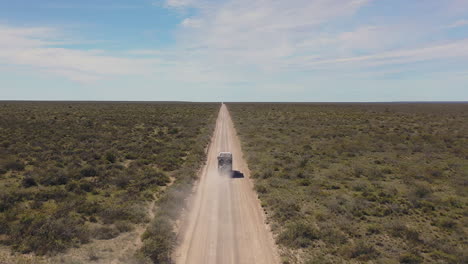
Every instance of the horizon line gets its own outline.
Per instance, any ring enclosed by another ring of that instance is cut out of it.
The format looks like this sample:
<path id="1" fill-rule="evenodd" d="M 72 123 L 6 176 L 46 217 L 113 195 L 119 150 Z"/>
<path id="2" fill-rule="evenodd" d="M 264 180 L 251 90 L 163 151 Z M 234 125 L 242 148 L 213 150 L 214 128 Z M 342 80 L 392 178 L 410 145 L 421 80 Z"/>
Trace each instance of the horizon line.
<path id="1" fill-rule="evenodd" d="M 80 103 L 80 102 L 113 103 L 295 103 L 299 104 L 314 103 L 468 103 L 468 101 L 461 101 L 449 100 L 443 101 L 421 100 L 423 101 L 412 100 L 404 101 L 406 100 L 394 101 L 203 101 L 165 100 L 158 101 L 156 100 L 39 100 L 1 100 L 0 98 L 0 102 L 71 102 L 71 103 L 75 102 Z"/>

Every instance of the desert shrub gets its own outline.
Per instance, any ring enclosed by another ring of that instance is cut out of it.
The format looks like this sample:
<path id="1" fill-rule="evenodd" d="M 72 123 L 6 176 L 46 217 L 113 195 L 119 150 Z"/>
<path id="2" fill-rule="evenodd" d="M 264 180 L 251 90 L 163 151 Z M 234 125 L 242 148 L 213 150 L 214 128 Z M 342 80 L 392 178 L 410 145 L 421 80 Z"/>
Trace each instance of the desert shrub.
<path id="1" fill-rule="evenodd" d="M 25 168 L 25 164 L 23 162 L 19 161 L 7 161 L 3 166 L 4 169 L 6 170 L 19 171 L 23 171 Z"/>
<path id="2" fill-rule="evenodd" d="M 116 185 L 116 186 L 120 188 L 124 188 L 128 186 L 135 177 L 135 175 L 132 175 L 128 173 L 119 173 L 115 175 L 112 178 L 112 183 Z"/>
<path id="3" fill-rule="evenodd" d="M 56 200 L 58 201 L 63 200 L 69 196 L 68 192 L 63 188 L 58 186 L 51 186 L 53 187 L 42 188 L 37 192 L 34 193 L 34 195 L 33 199 L 37 201 L 41 201 Z"/>
<path id="4" fill-rule="evenodd" d="M 158 155 L 157 159 L 158 163 L 163 170 L 168 171 L 173 171 L 179 168 L 179 166 L 181 159 L 173 154 L 176 154 L 172 152 L 168 152 L 170 153 L 166 153 L 163 155 Z"/>
<path id="5" fill-rule="evenodd" d="M 105 206 L 98 214 L 102 220 L 106 224 L 112 224 L 117 221 L 122 220 L 127 220 L 137 222 L 141 221 L 145 217 L 137 219 L 142 216 L 135 208 L 127 204 L 122 204 L 112 203 Z"/>
<path id="6" fill-rule="evenodd" d="M 96 169 L 92 167 L 87 167 L 83 169 L 80 172 L 80 174 L 84 177 L 92 177 L 97 176 L 98 173 Z"/>
<path id="7" fill-rule="evenodd" d="M 38 185 L 36 181 L 33 177 L 29 176 L 25 177 L 24 177 L 22 181 L 22 186 L 26 188 L 27 188 L 31 187 L 36 186 Z"/>
<path id="8" fill-rule="evenodd" d="M 66 201 L 71 205 L 72 205 L 76 212 L 81 214 L 85 216 L 89 216 L 94 217 L 99 211 L 103 210 L 102 206 L 96 201 L 89 201 L 80 197 L 75 201 L 70 201 L 72 200 Z"/>
<path id="9" fill-rule="evenodd" d="M 416 185 L 412 193 L 414 196 L 421 199 L 421 198 L 425 198 L 431 194 L 432 192 L 431 188 L 428 184 L 420 183 Z"/>
<path id="10" fill-rule="evenodd" d="M 9 225 L 8 220 L 5 216 L 4 214 L 0 214 L 0 235 L 3 234 L 7 234 L 9 230 Z"/>
<path id="11" fill-rule="evenodd" d="M 311 185 L 311 181 L 308 179 L 300 179 L 299 181 L 299 185 L 302 186 L 307 186 Z"/>
<path id="12" fill-rule="evenodd" d="M 57 218 L 53 216 L 37 214 L 39 215 L 26 215 L 20 218 L 19 222 L 11 226 L 9 234 L 10 236 L 9 241 L 13 247 L 15 249 L 23 253 L 34 252 L 41 255 L 51 253 L 61 252 L 70 246 L 77 245 L 88 241 L 88 230 L 85 228 L 83 220 L 75 215 L 69 215 Z"/>
<path id="13" fill-rule="evenodd" d="M 467 169 L 467 136 L 462 131 L 468 130 L 468 104 L 276 104 L 232 103 L 228 106 L 239 134 L 256 185 L 267 186 L 268 192 L 256 187 L 263 208 L 267 211 L 273 230 L 278 230 L 278 240 L 286 222 L 306 220 L 314 214 L 321 232 L 317 247 L 309 247 L 296 252 L 285 246 L 285 261 L 294 262 L 319 256 L 329 256 L 332 263 L 348 263 L 351 255 L 340 255 L 336 247 L 347 247 L 340 241 L 366 241 L 371 245 L 378 245 L 379 254 L 364 254 L 355 258 L 351 262 L 365 262 L 387 263 L 399 259 L 398 253 L 407 250 L 407 246 L 428 252 L 438 250 L 458 258 L 464 254 L 452 249 L 440 249 L 441 244 L 463 243 L 463 236 L 459 234 L 461 221 L 467 215 L 462 209 L 466 201 Z M 297 205 L 296 210 L 287 209 L 284 205 L 288 200 Z M 439 243 L 428 243 L 434 236 L 445 239 Z M 453 219 L 442 224 L 444 218 Z M 432 225 L 437 228 L 421 228 Z M 286 257 L 298 254 L 297 258 Z M 446 263 L 456 263 L 447 259 Z"/>
<path id="14" fill-rule="evenodd" d="M 369 189 L 369 185 L 367 181 L 357 180 L 352 183 L 352 189 L 355 191 L 363 192 L 368 190 Z"/>
<path id="15" fill-rule="evenodd" d="M 408 226 L 401 222 L 396 221 L 396 222 L 389 223 L 387 226 L 387 229 L 390 234 L 395 237 L 406 239 L 413 242 L 417 242 L 420 240 L 419 235 L 417 231 L 410 228 Z"/>
<path id="16" fill-rule="evenodd" d="M 368 168 L 366 172 L 365 173 L 369 180 L 379 180 L 383 179 L 384 175 L 381 169 L 378 168 L 374 166 L 373 166 L 369 168 Z"/>
<path id="17" fill-rule="evenodd" d="M 111 152 L 106 152 L 105 157 L 106 160 L 111 163 L 115 163 L 117 159 L 117 157 L 115 153 Z"/>
<path id="18" fill-rule="evenodd" d="M 300 214 L 300 205 L 296 202 L 292 200 L 286 200 L 282 199 L 284 200 L 277 200 L 275 206 L 274 204 L 275 212 L 274 214 L 277 219 L 282 222 L 293 219 L 299 216 Z"/>
<path id="19" fill-rule="evenodd" d="M 5 102 L 0 104 L 0 117 L 1 123 L 0 144 L 5 145 L 0 156 L 0 185 L 8 188 L 0 188 L 0 215 L 6 214 L 7 230 L 19 238 L 21 234 L 18 227 L 20 219 L 31 215 L 33 226 L 47 226 L 51 229 L 62 230 L 61 223 L 70 216 L 83 222 L 82 226 L 102 225 L 108 231 L 106 237 L 112 237 L 116 232 L 126 232 L 132 228 L 132 224 L 147 221 L 147 202 L 160 197 L 163 189 L 156 186 L 166 186 L 170 183 L 169 170 L 176 181 L 180 180 L 189 186 L 205 156 L 204 149 L 210 139 L 220 104 L 108 103 L 81 103 Z M 39 236 L 47 236 L 46 232 L 28 235 L 26 230 L 23 239 L 17 239 L 18 243 L 13 249 L 43 254 L 50 249 L 50 253 L 82 243 L 78 232 L 71 232 L 70 239 L 56 239 L 54 243 L 45 238 L 45 246 L 38 245 Z M 170 201 L 163 208 L 175 216 L 188 191 L 177 193 L 177 206 Z M 50 216 L 53 221 L 49 223 L 39 218 L 44 215 Z M 165 188 L 169 194 L 171 188 Z M 126 159 L 135 160 L 130 163 Z M 33 119 L 29 113 L 34 113 Z"/>
<path id="20" fill-rule="evenodd" d="M 73 192 L 78 194 L 82 194 L 83 192 L 79 187 L 79 183 L 76 181 L 72 181 L 66 184 L 68 185 L 65 186 L 65 190 L 69 192 Z"/>
<path id="21" fill-rule="evenodd" d="M 148 169 L 144 172 L 144 176 L 145 182 L 153 184 L 160 186 L 164 186 L 168 184 L 170 182 L 170 178 L 167 175 L 167 174 L 159 170 L 153 169 Z"/>
<path id="22" fill-rule="evenodd" d="M 322 255 L 318 256 L 315 256 L 310 259 L 306 260 L 305 263 L 306 264 L 331 264 L 335 263 L 334 261 L 329 259 Z M 289 262 L 290 261 L 286 262 L 289 263 Z"/>
<path id="23" fill-rule="evenodd" d="M 268 191 L 267 187 L 265 185 L 261 184 L 256 184 L 255 186 L 255 190 L 259 193 L 267 193 Z"/>
<path id="24" fill-rule="evenodd" d="M 435 222 L 436 226 L 438 226 L 445 229 L 450 230 L 452 230 L 456 228 L 457 226 L 457 222 L 453 219 L 445 217 L 438 219 Z"/>
<path id="25" fill-rule="evenodd" d="M 39 178 L 39 183 L 46 186 L 63 185 L 67 184 L 69 180 L 68 176 L 62 171 L 54 171 L 49 173 L 45 172 L 45 173 L 46 174 Z"/>
<path id="26" fill-rule="evenodd" d="M 142 236 L 143 242 L 143 246 L 140 251 L 146 256 L 147 256 L 155 263 L 168 264 L 172 263 L 170 255 L 175 244 L 175 234 L 172 230 L 171 222 L 166 218 L 162 217 L 157 217 L 151 224 L 151 225 Z"/>
<path id="27" fill-rule="evenodd" d="M 92 192 L 94 188 L 93 184 L 88 181 L 80 181 L 79 186 L 80 189 L 85 192 Z"/>
<path id="28" fill-rule="evenodd" d="M 335 197 L 329 199 L 326 203 L 327 208 L 332 212 L 338 215 L 345 215 L 352 212 L 356 215 L 360 216 L 360 214 L 365 207 L 362 205 L 358 203 L 352 203 L 353 199 L 347 196 L 340 196 L 342 195 Z"/>
<path id="29" fill-rule="evenodd" d="M 319 233 L 317 229 L 310 223 L 305 221 L 296 221 L 298 222 L 293 222 L 286 225 L 284 231 L 282 231 L 278 238 L 278 242 L 283 245 L 295 248 L 305 248 L 311 245 L 313 241 L 319 238 Z"/>
<path id="30" fill-rule="evenodd" d="M 453 255 L 445 252 L 442 252 L 438 250 L 437 250 L 433 252 L 432 251 L 430 255 L 432 259 L 439 261 L 443 261 L 447 263 L 466 263 L 466 261 L 467 259 L 464 260 Z M 462 255 L 461 253 L 460 255 Z"/>
<path id="31" fill-rule="evenodd" d="M 102 221 L 106 224 L 112 224 L 116 221 L 121 220 L 128 220 L 130 217 L 130 212 L 127 210 L 128 209 L 120 204 L 111 203 L 111 204 L 104 205 L 102 210 L 98 212 L 99 217 L 101 217 Z"/>
<path id="32" fill-rule="evenodd" d="M 265 170 L 261 175 L 260 173 L 259 178 L 266 179 L 270 178 L 272 177 L 274 173 L 271 169 L 269 169 Z"/>
<path id="33" fill-rule="evenodd" d="M 379 234 L 381 233 L 383 228 L 379 225 L 375 224 L 370 224 L 367 228 L 367 234 Z"/>
<path id="34" fill-rule="evenodd" d="M 91 231 L 91 236 L 96 239 L 101 240 L 108 240 L 114 238 L 118 236 L 120 232 L 118 228 L 111 226 L 100 226 L 102 227 L 98 227 Z"/>
<path id="35" fill-rule="evenodd" d="M 326 242 L 331 245 L 340 245 L 346 243 L 348 240 L 346 235 L 344 232 L 333 226 L 327 225 L 329 224 L 319 225 L 320 229 L 320 239 Z"/>
<path id="36" fill-rule="evenodd" d="M 358 241 L 358 243 L 346 247 L 342 250 L 342 254 L 348 258 L 354 259 L 358 259 L 364 261 L 365 261 L 376 258 L 378 255 L 379 257 L 379 252 L 371 245 L 363 241 Z"/>
<path id="37" fill-rule="evenodd" d="M 16 202 L 23 200 L 24 197 L 22 197 L 21 193 L 15 190 L 11 190 L 7 191 L 3 190 L 0 190 L 0 212 L 3 212 L 11 208 L 15 205 Z"/>
<path id="38" fill-rule="evenodd" d="M 134 228 L 132 224 L 127 221 L 119 221 L 115 223 L 115 227 L 117 228 L 119 232 L 128 232 L 133 230 Z"/>
<path id="39" fill-rule="evenodd" d="M 125 156 L 125 158 L 130 160 L 134 160 L 138 159 L 138 155 L 135 153 L 126 153 Z"/>
<path id="40" fill-rule="evenodd" d="M 421 256 L 411 253 L 407 253 L 403 255 L 402 255 L 399 260 L 400 260 L 400 263 L 409 264 L 416 264 L 423 263 L 423 259 Z"/>

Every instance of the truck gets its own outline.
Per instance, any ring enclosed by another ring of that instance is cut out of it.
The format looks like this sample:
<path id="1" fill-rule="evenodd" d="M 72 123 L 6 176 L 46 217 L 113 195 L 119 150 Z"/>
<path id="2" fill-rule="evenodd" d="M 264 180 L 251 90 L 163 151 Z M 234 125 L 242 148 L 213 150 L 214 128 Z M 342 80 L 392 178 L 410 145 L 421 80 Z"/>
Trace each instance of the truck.
<path id="1" fill-rule="evenodd" d="M 218 155 L 217 160 L 218 158 L 218 170 L 220 173 L 221 174 L 232 174 L 232 153 L 230 152 L 220 152 Z"/>

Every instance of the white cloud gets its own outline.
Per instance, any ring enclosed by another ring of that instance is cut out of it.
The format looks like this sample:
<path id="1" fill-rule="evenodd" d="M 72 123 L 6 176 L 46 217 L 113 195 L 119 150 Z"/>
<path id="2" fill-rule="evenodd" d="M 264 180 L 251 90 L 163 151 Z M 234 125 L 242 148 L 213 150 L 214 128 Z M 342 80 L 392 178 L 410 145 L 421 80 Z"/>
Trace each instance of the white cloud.
<path id="1" fill-rule="evenodd" d="M 167 0 L 166 3 L 167 6 L 169 7 L 180 8 L 190 6 L 192 4 L 194 0 Z"/>
<path id="2" fill-rule="evenodd" d="M 298 70 L 313 74 L 319 70 L 340 72 L 350 69 L 368 69 L 376 66 L 409 64 L 424 61 L 461 60 L 467 58 L 468 39 L 450 43 L 439 41 L 432 43 L 409 41 L 419 34 L 409 25 L 363 24 L 344 25 L 372 0 L 293 0 L 289 1 L 271 0 L 165 0 L 165 7 L 178 9 L 195 8 L 197 12 L 190 12 L 190 16 L 182 19 L 177 36 L 177 43 L 169 49 L 131 50 L 111 54 L 105 51 L 57 48 L 63 41 L 58 30 L 51 28 L 36 28 L 0 26 L 0 63 L 29 66 L 39 71 L 61 76 L 77 81 L 86 82 L 123 75 L 145 75 L 182 82 L 232 82 L 245 81 L 253 83 L 280 76 L 284 73 Z M 467 21 L 461 20 L 453 25 L 461 26 Z"/>
<path id="3" fill-rule="evenodd" d="M 202 21 L 198 19 L 189 18 L 185 18 L 181 23 L 182 26 L 190 28 L 200 28 L 202 25 Z"/>
<path id="4" fill-rule="evenodd" d="M 200 15 L 183 20 L 181 30 L 179 34 L 179 46 L 188 49 L 194 50 L 192 56 L 198 56 L 204 60 L 212 60 L 208 63 L 225 64 L 228 60 L 231 65 L 237 65 L 241 67 L 250 66 L 269 71 L 274 70 L 283 58 L 306 52 L 305 47 L 300 47 L 300 43 L 317 40 L 317 28 L 336 19 L 352 16 L 361 7 L 369 2 L 368 0 L 304 0 L 288 1 L 266 0 L 258 1 L 242 0 L 218 2 L 214 2 L 199 0 L 193 0 L 189 6 L 193 8 L 197 8 Z"/>
<path id="5" fill-rule="evenodd" d="M 466 19 L 463 19 L 459 20 L 448 26 L 446 27 L 449 28 L 454 28 L 466 26 L 468 25 L 468 20 Z"/>
<path id="6" fill-rule="evenodd" d="M 84 50 L 56 47 L 61 33 L 54 28 L 36 28 L 4 26 L 0 25 L 0 64 L 21 66 L 34 71 L 64 77 L 73 81 L 87 83 L 99 80 L 125 76 L 133 76 L 153 78 L 167 82 L 190 83 L 215 83 L 232 81 L 230 75 L 216 71 L 214 67 L 197 60 L 193 60 L 186 52 L 174 50 L 165 51 L 159 50 L 135 50 L 123 51 L 119 54 L 110 54 L 101 50 Z"/>
<path id="7" fill-rule="evenodd" d="M 53 38 L 54 39 L 57 33 L 54 29 L 48 28 L 33 27 L 29 28 L 16 28 L 4 26 L 0 25 L 0 48 L 4 49 L 18 47 L 34 47 L 46 45 L 50 45 L 54 44 Z M 49 36 L 47 41 L 43 39 L 43 36 Z"/>
<path id="8" fill-rule="evenodd" d="M 355 28 L 343 24 L 353 18 L 361 8 L 372 1 L 366 0 L 298 0 L 288 1 L 266 0 L 257 1 L 245 0 L 232 0 L 217 2 L 212 2 L 205 0 L 191 0 L 186 6 L 198 9 L 198 15 L 184 19 L 179 33 L 178 46 L 184 50 L 191 50 L 190 56 L 206 63 L 228 71 L 239 71 L 250 72 L 254 69 L 275 74 L 284 71 L 298 70 L 314 72 L 318 69 L 341 72 L 347 68 L 356 70 L 354 66 L 362 67 L 359 69 L 385 65 L 391 67 L 425 61 L 461 60 L 467 56 L 464 45 L 468 44 L 466 40 L 445 44 L 443 39 L 427 41 L 436 28 L 432 29 L 424 22 L 411 24 L 400 22 L 392 24 L 385 20 L 380 24 L 356 24 Z M 457 0 L 450 1 L 459 4 Z"/>
<path id="9" fill-rule="evenodd" d="M 107 55 L 104 51 L 94 50 L 83 50 L 60 48 L 54 47 L 63 42 L 59 41 L 60 34 L 58 30 L 51 28 L 37 28 L 0 26 L 0 63 L 27 66 L 42 72 L 52 73 L 61 76 L 77 81 L 87 82 L 111 76 L 122 75 L 131 75 L 148 74 L 154 67 L 158 61 L 154 59 L 150 60 L 129 58 Z"/>
<path id="10" fill-rule="evenodd" d="M 290 61 L 290 65 L 295 65 L 299 67 L 311 66 L 315 68 L 321 66 L 328 65 L 337 66 L 335 65 L 344 66 L 349 65 L 371 67 L 382 65 L 396 64 L 397 65 L 417 62 L 455 58 L 459 59 L 468 58 L 468 39 L 467 39 L 446 44 L 435 45 L 411 49 L 402 49 L 362 56 L 349 57 L 326 59 L 310 58 L 312 59 L 305 58 Z"/>
<path id="11" fill-rule="evenodd" d="M 133 55 L 138 55 L 155 56 L 159 56 L 165 54 L 165 52 L 161 50 L 131 50 L 126 53 Z"/>

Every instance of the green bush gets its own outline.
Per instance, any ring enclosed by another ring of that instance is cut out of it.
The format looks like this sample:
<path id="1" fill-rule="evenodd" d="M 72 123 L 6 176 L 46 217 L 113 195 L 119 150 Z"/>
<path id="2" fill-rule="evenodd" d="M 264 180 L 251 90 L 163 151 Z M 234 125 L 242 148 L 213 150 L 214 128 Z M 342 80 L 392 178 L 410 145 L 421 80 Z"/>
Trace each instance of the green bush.
<path id="1" fill-rule="evenodd" d="M 431 194 L 432 192 L 431 187 L 427 184 L 423 184 L 421 183 L 416 185 L 414 191 L 413 190 L 414 195 L 418 198 L 424 198 Z"/>
<path id="2" fill-rule="evenodd" d="M 108 240 L 114 238 L 118 236 L 120 232 L 120 230 L 115 227 L 109 226 L 100 226 L 102 227 L 96 228 L 91 232 L 92 237 L 99 240 Z"/>
<path id="3" fill-rule="evenodd" d="M 112 103 L 88 103 L 0 102 L 0 117 L 1 123 L 0 144 L 9 146 L 2 149 L 0 160 L 0 211 L 1 221 L 2 243 L 15 243 L 14 250 L 41 254 L 52 253 L 85 243 L 86 239 L 81 239 L 79 232 L 65 230 L 62 226 L 70 217 L 77 222 L 76 227 L 87 234 L 86 226 L 103 226 L 101 238 L 109 238 L 132 229 L 134 224 L 148 221 L 147 210 L 148 202 L 167 193 L 171 193 L 164 205 L 159 205 L 171 215 L 176 215 L 188 192 L 186 188 L 177 192 L 157 186 L 167 186 L 171 181 L 184 182 L 183 186 L 189 186 L 205 156 L 204 149 L 209 142 L 220 104 Z M 41 219 L 47 215 L 52 220 Z M 29 114 L 34 112 L 34 120 Z M 41 236 L 45 237 L 40 245 Z M 28 229 L 28 225 L 36 229 Z M 129 163 L 127 159 L 135 160 Z"/>
<path id="4" fill-rule="evenodd" d="M 268 191 L 267 187 L 265 185 L 259 184 L 255 184 L 255 190 L 259 193 L 267 193 Z"/>
<path id="5" fill-rule="evenodd" d="M 8 218 L 7 220 L 4 214 L 0 214 L 0 235 L 3 234 L 7 234 L 9 231 L 9 227 Z"/>
<path id="6" fill-rule="evenodd" d="M 423 263 L 423 260 L 421 256 L 410 253 L 405 253 L 407 254 L 402 255 L 399 260 L 400 260 L 400 263 L 409 264 L 416 264 Z"/>
<path id="7" fill-rule="evenodd" d="M 10 162 L 6 162 L 3 166 L 4 169 L 6 170 L 19 171 L 23 171 L 25 168 L 25 164 L 23 162 L 19 161 L 8 161 Z"/>
<path id="8" fill-rule="evenodd" d="M 45 172 L 45 176 L 44 174 L 43 177 L 39 178 L 39 183 L 43 185 L 47 186 L 64 185 L 68 183 L 69 179 L 67 175 L 65 175 L 65 173 L 61 171 L 54 171 L 49 173 Z"/>
<path id="9" fill-rule="evenodd" d="M 404 224 L 400 222 L 396 222 L 390 223 L 387 227 L 390 234 L 396 237 L 403 238 L 413 242 L 419 242 L 420 240 L 419 234 L 417 231 L 410 228 Z"/>
<path id="10" fill-rule="evenodd" d="M 80 171 L 80 174 L 84 177 L 93 177 L 98 175 L 98 173 L 96 169 L 92 167 L 88 167 L 83 169 Z"/>
<path id="11" fill-rule="evenodd" d="M 144 173 L 144 178 L 146 183 L 155 184 L 161 186 L 165 186 L 170 182 L 170 178 L 167 175 L 167 174 L 161 171 L 154 169 L 148 168 Z"/>
<path id="12" fill-rule="evenodd" d="M 133 230 L 134 229 L 132 224 L 130 222 L 126 221 L 119 221 L 115 223 L 115 227 L 120 231 L 118 232 L 128 232 Z"/>
<path id="13" fill-rule="evenodd" d="M 278 242 L 283 245 L 295 248 L 304 248 L 308 247 L 312 244 L 313 240 L 319 239 L 319 233 L 317 229 L 310 223 L 303 221 L 299 221 L 297 222 L 290 223 L 285 226 L 284 231 L 280 234 L 278 238 Z"/>
<path id="14" fill-rule="evenodd" d="M 111 182 L 117 186 L 118 187 L 124 189 L 132 182 L 132 179 L 135 179 L 135 175 L 134 175 L 127 173 L 116 173 L 113 177 Z"/>
<path id="15" fill-rule="evenodd" d="M 117 159 L 117 157 L 115 153 L 111 152 L 107 152 L 105 155 L 105 159 L 109 162 L 111 163 L 115 163 Z"/>
<path id="16" fill-rule="evenodd" d="M 24 177 L 22 181 L 22 186 L 26 188 L 27 188 L 31 187 L 36 186 L 38 185 L 36 181 L 33 177 L 27 176 L 28 177 Z"/>
<path id="17" fill-rule="evenodd" d="M 292 200 L 286 200 L 282 199 L 284 200 L 278 200 L 276 201 L 276 205 L 274 206 L 275 210 L 274 216 L 279 220 L 279 221 L 284 222 L 288 220 L 293 219 L 299 216 L 300 214 L 300 205 Z"/>
<path id="18" fill-rule="evenodd" d="M 82 191 L 87 192 L 91 192 L 95 189 L 94 188 L 93 184 L 87 181 L 81 181 L 79 185 L 79 187 Z"/>
<path id="19" fill-rule="evenodd" d="M 369 245 L 369 244 L 362 241 L 360 241 L 356 244 L 352 245 L 345 248 L 343 254 L 347 257 L 353 259 L 358 259 L 364 261 L 370 260 L 371 259 L 375 259 L 378 255 L 379 257 L 379 252 L 375 249 L 373 245 Z"/>
<path id="20" fill-rule="evenodd" d="M 45 215 L 37 214 L 39 215 L 26 215 L 20 218 L 18 222 L 10 226 L 9 241 L 15 250 L 24 253 L 34 252 L 41 255 L 60 252 L 71 246 L 80 245 L 78 244 L 87 242 L 89 238 L 88 230 L 85 228 L 83 220 L 75 215 L 68 215 L 56 218 L 55 216 Z"/>
<path id="21" fill-rule="evenodd" d="M 165 264 L 163 263 L 171 264 L 171 253 L 174 247 L 176 238 L 175 234 L 172 230 L 171 224 L 169 220 L 161 217 L 154 220 L 151 225 L 143 235 L 143 246 L 141 251 L 144 255 L 149 257 L 154 263 L 158 263 Z"/>
<path id="22" fill-rule="evenodd" d="M 292 263 L 323 257 L 333 263 L 364 262 L 386 263 L 399 260 L 398 252 L 404 252 L 409 247 L 426 252 L 439 252 L 456 258 L 459 264 L 464 255 L 457 248 L 465 249 L 461 221 L 466 215 L 463 205 L 467 203 L 466 188 L 468 150 L 466 137 L 468 112 L 467 104 L 316 104 L 230 103 L 228 107 L 241 140 L 262 206 L 267 211 L 268 219 L 278 240 L 285 237 L 285 223 L 315 219 L 320 231 L 318 241 L 309 247 L 296 250 L 298 243 L 280 244 L 285 260 Z M 458 263 L 445 259 L 438 262 Z M 437 262 L 435 254 L 433 259 L 425 262 Z M 429 242 L 438 237 L 439 242 Z M 376 254 L 368 245 L 375 247 Z"/>
<path id="23" fill-rule="evenodd" d="M 18 202 L 24 199 L 23 195 L 19 192 L 15 190 L 10 190 L 8 191 L 4 190 L 0 190 L 0 212 L 3 212 L 11 208 Z"/>
<path id="24" fill-rule="evenodd" d="M 436 225 L 440 227 L 448 230 L 452 230 L 456 228 L 457 226 L 457 222 L 453 219 L 445 217 L 436 220 Z"/>

